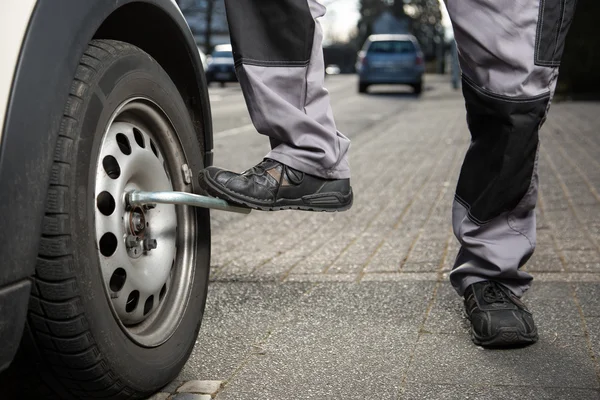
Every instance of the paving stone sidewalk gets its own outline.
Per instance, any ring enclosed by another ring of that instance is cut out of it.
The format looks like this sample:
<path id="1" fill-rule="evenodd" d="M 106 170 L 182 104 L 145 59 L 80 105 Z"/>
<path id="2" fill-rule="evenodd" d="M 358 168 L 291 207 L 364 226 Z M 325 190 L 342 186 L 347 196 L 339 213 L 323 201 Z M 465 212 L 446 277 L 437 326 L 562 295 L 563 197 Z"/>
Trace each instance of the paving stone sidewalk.
<path id="1" fill-rule="evenodd" d="M 563 102 L 554 104 L 541 134 L 540 169 L 541 187 L 538 214 L 538 244 L 536 254 L 525 267 L 537 279 L 525 298 L 540 328 L 540 342 L 531 347 L 507 351 L 490 351 L 474 346 L 468 336 L 468 325 L 462 315 L 462 304 L 446 279 L 458 248 L 451 229 L 450 208 L 461 163 L 469 142 L 461 93 L 454 91 L 439 77 L 419 101 L 406 101 L 399 112 L 372 125 L 368 131 L 354 138 L 351 158 L 355 204 L 349 212 L 334 215 L 296 212 L 256 213 L 243 217 L 213 212 L 213 249 L 211 281 L 206 315 L 194 354 L 179 379 L 160 397 L 181 400 L 203 397 L 185 397 L 174 390 L 188 380 L 218 380 L 220 387 L 211 394 L 218 399 L 480 399 L 497 398 L 564 399 L 600 399 L 600 103 Z M 225 146 L 240 146 L 233 141 L 222 139 Z"/>

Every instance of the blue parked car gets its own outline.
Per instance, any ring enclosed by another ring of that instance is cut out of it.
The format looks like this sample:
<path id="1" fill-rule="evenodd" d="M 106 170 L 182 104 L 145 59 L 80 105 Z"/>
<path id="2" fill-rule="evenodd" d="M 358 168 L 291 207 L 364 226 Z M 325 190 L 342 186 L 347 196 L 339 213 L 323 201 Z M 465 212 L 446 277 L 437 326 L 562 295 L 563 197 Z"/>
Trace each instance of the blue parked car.
<path id="1" fill-rule="evenodd" d="M 359 93 L 366 93 L 369 86 L 376 84 L 400 84 L 412 86 L 415 93 L 421 94 L 423 85 L 424 63 L 423 54 L 416 38 L 411 35 L 372 35 L 367 40 L 362 50 L 359 54 L 357 69 L 359 76 Z"/>
<path id="2" fill-rule="evenodd" d="M 207 83 L 216 82 L 220 82 L 221 86 L 225 86 L 226 82 L 237 82 L 238 80 L 235 69 L 233 53 L 231 45 L 226 44 L 216 46 L 214 51 L 208 59 L 206 74 Z"/>

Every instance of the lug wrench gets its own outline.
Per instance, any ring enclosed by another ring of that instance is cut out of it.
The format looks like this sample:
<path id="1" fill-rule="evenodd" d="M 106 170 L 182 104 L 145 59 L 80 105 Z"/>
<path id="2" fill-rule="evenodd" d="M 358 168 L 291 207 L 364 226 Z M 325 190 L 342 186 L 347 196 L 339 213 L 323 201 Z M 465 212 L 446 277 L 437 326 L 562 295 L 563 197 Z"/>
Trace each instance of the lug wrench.
<path id="1" fill-rule="evenodd" d="M 182 192 L 156 192 L 136 191 L 126 192 L 126 204 L 130 207 L 141 206 L 153 204 L 162 204 L 185 205 L 202 208 L 212 209 L 238 213 L 245 214 L 249 214 L 252 210 L 246 207 L 229 204 L 227 201 L 211 197 Z"/>

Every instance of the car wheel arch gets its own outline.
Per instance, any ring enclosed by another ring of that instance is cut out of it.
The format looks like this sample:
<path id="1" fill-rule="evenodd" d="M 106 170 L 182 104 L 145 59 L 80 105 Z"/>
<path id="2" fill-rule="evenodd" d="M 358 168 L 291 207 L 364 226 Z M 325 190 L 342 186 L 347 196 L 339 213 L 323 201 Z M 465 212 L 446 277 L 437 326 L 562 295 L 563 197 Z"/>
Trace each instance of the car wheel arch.
<path id="1" fill-rule="evenodd" d="M 156 1 L 133 1 L 125 4 L 112 12 L 102 23 L 94 35 L 93 39 L 109 39 L 123 41 L 134 45 L 152 56 L 171 77 L 181 94 L 191 115 L 197 130 L 204 139 L 200 144 L 205 154 L 205 166 L 212 165 L 212 151 L 213 145 L 212 128 L 209 104 L 201 104 L 201 91 L 207 90 L 206 79 L 203 71 L 200 57 L 195 43 L 186 38 L 182 29 L 183 17 L 179 14 L 168 13 L 164 8 L 157 6 Z M 145 18 L 136 18 L 136 15 L 143 15 Z M 155 28 L 161 26 L 160 30 Z"/>

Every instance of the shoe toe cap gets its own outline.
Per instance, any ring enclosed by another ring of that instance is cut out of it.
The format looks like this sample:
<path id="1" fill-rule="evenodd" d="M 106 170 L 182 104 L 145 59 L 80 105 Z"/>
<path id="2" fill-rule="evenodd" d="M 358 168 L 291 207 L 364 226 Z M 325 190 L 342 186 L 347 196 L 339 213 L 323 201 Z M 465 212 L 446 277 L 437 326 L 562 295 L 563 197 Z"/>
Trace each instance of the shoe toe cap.
<path id="1" fill-rule="evenodd" d="M 221 168 L 213 167 L 208 167 L 203 172 L 206 180 L 208 179 L 220 185 L 225 186 L 232 179 L 239 175 Z"/>
<path id="2" fill-rule="evenodd" d="M 490 336 L 494 336 L 504 331 L 513 331 L 525 335 L 530 335 L 536 330 L 533 318 L 529 313 L 518 311 L 506 310 L 501 312 L 476 313 L 472 317 L 472 325 L 474 330 L 478 335 L 483 337 Z"/>

